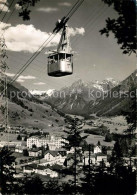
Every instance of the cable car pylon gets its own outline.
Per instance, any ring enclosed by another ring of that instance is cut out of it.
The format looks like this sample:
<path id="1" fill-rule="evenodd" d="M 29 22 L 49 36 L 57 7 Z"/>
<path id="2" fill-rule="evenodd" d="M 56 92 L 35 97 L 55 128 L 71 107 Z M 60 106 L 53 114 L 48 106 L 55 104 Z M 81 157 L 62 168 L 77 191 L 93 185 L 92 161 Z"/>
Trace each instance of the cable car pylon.
<path id="1" fill-rule="evenodd" d="M 9 145 L 9 132 L 10 126 L 9 128 L 8 113 L 9 115 L 8 110 L 8 98 L 7 81 L 7 77 L 6 73 L 8 68 L 6 61 L 7 56 L 6 53 L 6 46 L 4 37 L 2 36 L 0 39 L 0 108 L 3 115 L 3 116 L 0 120 L 0 129 L 3 130 L 8 133 L 8 147 Z"/>

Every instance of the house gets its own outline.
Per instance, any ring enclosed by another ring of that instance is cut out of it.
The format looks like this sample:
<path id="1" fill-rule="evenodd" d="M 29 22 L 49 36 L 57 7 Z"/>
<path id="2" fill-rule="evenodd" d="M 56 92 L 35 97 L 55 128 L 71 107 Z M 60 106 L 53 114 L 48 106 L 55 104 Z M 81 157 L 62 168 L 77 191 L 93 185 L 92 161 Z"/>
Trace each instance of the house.
<path id="1" fill-rule="evenodd" d="M 19 146 L 15 148 L 15 152 L 19 153 L 23 153 L 23 147 Z"/>
<path id="2" fill-rule="evenodd" d="M 70 150 L 67 151 L 67 154 L 71 154 L 75 153 L 75 148 L 78 152 L 78 150 L 81 151 L 82 154 L 82 147 L 75 147 L 77 148 L 71 147 Z"/>
<path id="3" fill-rule="evenodd" d="M 58 177 L 58 173 L 56 171 L 52 170 L 53 169 L 49 166 L 45 167 L 46 166 L 39 166 L 35 169 L 35 173 L 42 175 L 48 175 L 52 178 Z"/>
<path id="4" fill-rule="evenodd" d="M 54 151 L 56 151 L 62 156 L 66 156 L 67 152 L 65 149 L 61 148 L 58 148 Z"/>
<path id="5" fill-rule="evenodd" d="M 29 152 L 29 156 L 38 157 L 42 155 L 42 150 L 38 148 L 34 148 L 28 151 Z"/>
<path id="6" fill-rule="evenodd" d="M 47 175 L 48 175 L 52 178 L 58 177 L 58 173 L 55 171 L 51 169 L 53 168 L 48 167 L 47 169 L 46 167 Z"/>
<path id="7" fill-rule="evenodd" d="M 86 153 L 83 158 L 83 161 L 84 165 L 89 165 L 89 154 Z M 95 154 L 91 154 L 90 157 L 90 162 L 91 164 L 95 164 L 96 162 L 96 155 Z"/>
<path id="8" fill-rule="evenodd" d="M 23 153 L 23 150 L 27 149 L 26 144 L 26 143 L 27 142 L 23 141 L 22 140 L 21 145 L 16 145 L 15 150 L 15 152 L 19 153 Z"/>
<path id="9" fill-rule="evenodd" d="M 45 167 L 46 166 L 39 166 L 35 169 L 35 173 L 43 175 L 47 175 L 47 171 Z"/>
<path id="10" fill-rule="evenodd" d="M 29 165 L 23 166 L 23 172 L 26 173 L 30 174 L 35 172 L 35 170 L 37 166 L 36 164 L 31 164 Z"/>
<path id="11" fill-rule="evenodd" d="M 61 170 L 64 168 L 60 165 L 54 164 L 56 165 L 52 165 L 54 166 L 49 167 L 52 171 L 56 172 L 59 177 L 61 173 Z M 55 173 L 54 172 L 54 174 L 55 174 Z"/>
<path id="12" fill-rule="evenodd" d="M 54 164 L 63 166 L 64 164 L 65 158 L 67 157 L 63 156 L 65 157 L 60 156 L 60 158 L 55 158 L 55 159 L 51 161 L 47 161 L 45 158 L 41 159 L 39 165 L 46 166 L 51 165 L 49 166 L 54 165 L 56 165 Z"/>
<path id="13" fill-rule="evenodd" d="M 24 141 L 25 141 L 26 137 L 26 135 L 21 135 L 21 140 Z"/>
<path id="14" fill-rule="evenodd" d="M 11 142 L 5 141 L 1 141 L 0 143 L 0 147 L 8 146 L 12 147 L 11 146 L 17 147 L 22 145 L 22 141 L 9 141 Z"/>
<path id="15" fill-rule="evenodd" d="M 23 168 L 23 173 L 30 173 L 28 174 L 34 173 L 33 168 L 28 166 L 27 166 Z"/>
<path id="16" fill-rule="evenodd" d="M 67 154 L 71 154 L 75 153 L 75 148 L 73 147 L 71 147 L 71 149 L 67 151 Z"/>
<path id="17" fill-rule="evenodd" d="M 101 153 L 102 151 L 102 147 L 100 145 L 96 145 L 94 148 L 94 152 L 93 150 L 94 154 Z"/>
<path id="18" fill-rule="evenodd" d="M 24 176 L 24 174 L 20 172 L 21 173 L 17 173 L 12 176 L 15 178 L 23 178 Z"/>
<path id="19" fill-rule="evenodd" d="M 48 150 L 50 151 L 46 151 L 44 156 L 44 160 L 45 159 L 48 161 L 53 161 L 61 158 L 61 155 L 57 152 L 59 151 L 52 151 Z"/>
<path id="20" fill-rule="evenodd" d="M 97 153 L 99 154 L 96 154 L 96 161 L 97 163 L 102 161 L 107 162 L 107 155 L 101 153 Z"/>
<path id="21" fill-rule="evenodd" d="M 5 145 L 5 147 L 8 147 L 10 151 L 15 152 L 15 146 L 13 145 L 7 145 L 9 144 Z M 0 148 L 4 148 L 2 147 L 0 146 Z"/>
<path id="22" fill-rule="evenodd" d="M 44 166 L 33 164 L 29 164 L 31 165 L 27 165 L 23 167 L 23 171 L 24 173 L 28 173 L 29 174 L 34 173 L 46 176 L 50 176 L 52 178 L 58 177 L 58 172 L 52 167 L 48 166 Z"/>

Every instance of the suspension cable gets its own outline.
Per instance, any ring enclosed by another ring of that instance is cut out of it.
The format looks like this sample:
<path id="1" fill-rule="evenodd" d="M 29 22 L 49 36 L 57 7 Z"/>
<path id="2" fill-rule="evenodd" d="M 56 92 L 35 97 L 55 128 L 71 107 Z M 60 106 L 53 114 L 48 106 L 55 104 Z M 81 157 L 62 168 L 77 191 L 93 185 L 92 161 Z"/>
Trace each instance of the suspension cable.
<path id="1" fill-rule="evenodd" d="M 62 25 L 59 30 L 59 31 L 53 32 L 45 42 L 44 40 L 44 42 L 38 49 L 31 57 L 23 66 L 16 74 L 13 78 L 8 84 L 10 84 L 14 82 L 22 73 L 22 71 L 23 73 L 25 69 L 26 71 L 26 69 L 34 60 L 45 48 L 50 42 L 62 28 Z M 78 0 L 77 2 L 72 8 L 66 16 L 68 17 L 67 22 L 68 20 L 68 18 L 69 20 L 74 13 L 75 13 L 78 8 L 83 2 L 85 0 L 80 1 Z M 53 35 L 53 37 L 50 41 L 50 39 Z M 47 40 L 48 42 L 46 45 Z M 66 18 L 65 16 L 64 18 Z"/>
<path id="2" fill-rule="evenodd" d="M 12 0 L 12 1 L 8 8 L 6 12 L 2 18 L 1 22 L 3 22 L 3 21 L 11 7 L 14 2 L 14 0 Z"/>

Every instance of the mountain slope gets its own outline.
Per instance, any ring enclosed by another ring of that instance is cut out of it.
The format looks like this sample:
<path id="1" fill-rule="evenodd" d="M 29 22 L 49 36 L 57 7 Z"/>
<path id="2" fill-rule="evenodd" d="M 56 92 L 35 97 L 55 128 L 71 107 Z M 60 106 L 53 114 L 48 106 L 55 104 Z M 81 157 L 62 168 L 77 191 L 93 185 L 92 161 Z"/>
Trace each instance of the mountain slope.
<path id="1" fill-rule="evenodd" d="M 63 118 L 54 110 L 53 110 L 51 106 L 44 102 L 43 102 L 32 95 L 30 93 L 27 89 L 19 84 L 20 83 L 15 82 L 15 83 L 8 86 L 8 95 L 9 103 L 8 101 L 9 113 L 9 124 L 12 125 L 19 125 L 36 127 L 43 128 L 48 128 L 51 126 L 60 126 L 62 123 L 63 125 L 64 118 Z M 2 122 L 3 112 L 3 106 L 1 103 L 0 112 L 0 123 Z"/>

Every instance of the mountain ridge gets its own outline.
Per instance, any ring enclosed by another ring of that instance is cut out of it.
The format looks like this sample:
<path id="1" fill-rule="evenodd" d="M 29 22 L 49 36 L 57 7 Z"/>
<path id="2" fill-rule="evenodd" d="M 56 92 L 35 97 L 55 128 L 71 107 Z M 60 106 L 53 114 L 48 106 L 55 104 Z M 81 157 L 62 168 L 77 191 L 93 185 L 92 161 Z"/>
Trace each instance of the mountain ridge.
<path id="1" fill-rule="evenodd" d="M 76 115 L 81 114 L 81 115 L 86 114 L 87 110 L 84 109 L 89 102 L 92 101 L 96 101 L 96 94 L 98 93 L 102 97 L 104 92 L 108 91 L 118 84 L 118 82 L 113 79 L 111 79 L 111 81 L 106 79 L 101 82 L 98 81 L 94 82 L 93 81 L 86 83 L 80 79 L 78 81 L 74 82 L 71 86 L 67 87 L 64 87 L 60 90 L 55 92 L 59 95 L 55 97 L 54 98 L 54 94 L 49 97 L 48 96 L 45 98 L 45 102 L 49 102 L 48 103 L 56 108 L 61 111 L 68 114 L 72 114 Z"/>

